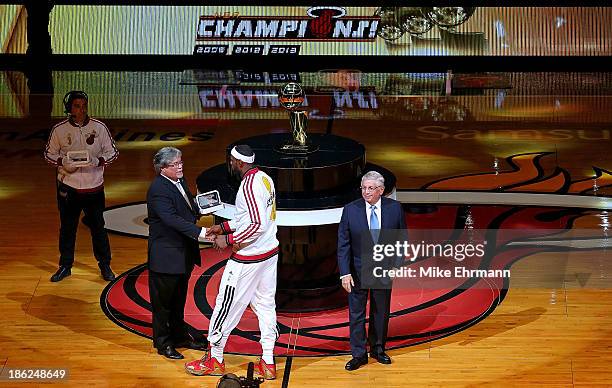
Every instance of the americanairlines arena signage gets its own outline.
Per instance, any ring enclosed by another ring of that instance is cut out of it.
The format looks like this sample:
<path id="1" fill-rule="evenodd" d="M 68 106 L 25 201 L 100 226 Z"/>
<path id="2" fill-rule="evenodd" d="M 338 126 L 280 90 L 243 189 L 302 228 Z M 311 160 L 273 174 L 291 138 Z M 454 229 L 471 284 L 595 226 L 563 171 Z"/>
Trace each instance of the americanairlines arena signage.
<path id="1" fill-rule="evenodd" d="M 257 45 L 251 43 L 277 41 L 275 42 L 322 41 L 371 42 L 375 40 L 380 19 L 378 16 L 348 16 L 346 9 L 341 7 L 327 6 L 318 6 L 307 9 L 305 16 L 284 16 L 280 17 L 260 16 L 244 16 L 237 13 L 228 13 L 211 16 L 200 16 L 198 23 L 196 37 L 197 43 L 194 50 L 194 54 L 228 54 L 230 46 L 222 42 L 242 41 L 250 44 L 233 45 L 231 52 L 234 55 L 246 54 L 255 55 L 299 55 L 301 46 L 299 44 L 283 45 Z M 216 44 L 199 44 L 205 42 L 213 42 Z"/>

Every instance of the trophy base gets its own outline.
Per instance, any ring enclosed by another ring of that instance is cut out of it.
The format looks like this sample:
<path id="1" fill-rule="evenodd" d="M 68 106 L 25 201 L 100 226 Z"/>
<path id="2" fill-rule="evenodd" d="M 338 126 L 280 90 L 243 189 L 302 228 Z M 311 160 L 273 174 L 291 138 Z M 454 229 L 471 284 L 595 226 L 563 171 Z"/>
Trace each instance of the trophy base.
<path id="1" fill-rule="evenodd" d="M 298 144 L 289 143 L 289 144 L 278 145 L 274 147 L 274 150 L 279 153 L 292 156 L 306 155 L 317 151 L 320 149 L 319 145 L 311 144 L 300 145 Z"/>

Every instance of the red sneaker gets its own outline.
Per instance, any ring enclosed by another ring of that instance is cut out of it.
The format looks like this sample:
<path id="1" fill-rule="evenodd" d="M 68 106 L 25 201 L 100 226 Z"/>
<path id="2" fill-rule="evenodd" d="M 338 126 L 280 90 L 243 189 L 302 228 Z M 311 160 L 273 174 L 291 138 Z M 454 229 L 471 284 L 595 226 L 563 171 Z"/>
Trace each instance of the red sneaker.
<path id="1" fill-rule="evenodd" d="M 223 362 L 219 363 L 217 359 L 213 357 L 211 357 L 209 352 L 205 352 L 207 353 L 201 359 L 192 361 L 185 364 L 185 368 L 186 372 L 193 375 L 204 376 L 222 376 L 225 372 L 225 363 Z"/>
<path id="2" fill-rule="evenodd" d="M 266 380 L 272 380 L 276 379 L 276 369 L 275 364 L 268 364 L 261 358 L 257 358 L 257 362 L 254 366 L 254 374 L 257 376 L 262 377 Z"/>

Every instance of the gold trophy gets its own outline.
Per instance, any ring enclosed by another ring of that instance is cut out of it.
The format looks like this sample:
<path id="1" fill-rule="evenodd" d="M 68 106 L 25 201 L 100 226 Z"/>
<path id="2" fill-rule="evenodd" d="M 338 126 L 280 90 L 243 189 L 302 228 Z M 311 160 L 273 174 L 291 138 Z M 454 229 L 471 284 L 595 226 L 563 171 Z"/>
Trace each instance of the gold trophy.
<path id="1" fill-rule="evenodd" d="M 292 142 L 284 144 L 277 149 L 279 152 L 294 155 L 304 155 L 315 151 L 319 148 L 308 142 L 307 135 L 308 120 L 306 111 L 301 108 L 305 101 L 305 94 L 302 87 L 299 83 L 291 82 L 280 87 L 278 94 L 279 103 L 288 111 L 290 124 L 292 132 Z"/>

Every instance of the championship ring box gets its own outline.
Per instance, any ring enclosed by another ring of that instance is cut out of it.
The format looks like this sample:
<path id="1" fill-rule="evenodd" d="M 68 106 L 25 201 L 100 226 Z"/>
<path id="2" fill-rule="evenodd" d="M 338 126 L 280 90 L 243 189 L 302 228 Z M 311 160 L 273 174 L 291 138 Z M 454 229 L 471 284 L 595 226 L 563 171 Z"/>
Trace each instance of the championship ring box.
<path id="1" fill-rule="evenodd" d="M 224 206 L 221 201 L 219 193 L 216 189 L 205 193 L 199 194 L 196 197 L 196 201 L 198 206 L 200 210 L 200 214 L 208 214 L 213 213 L 224 208 Z"/>
<path id="2" fill-rule="evenodd" d="M 68 159 L 73 165 L 78 166 L 84 166 L 89 164 L 90 163 L 90 159 L 89 152 L 85 150 L 81 150 L 83 151 L 68 151 L 67 153 L 67 157 Z"/>

